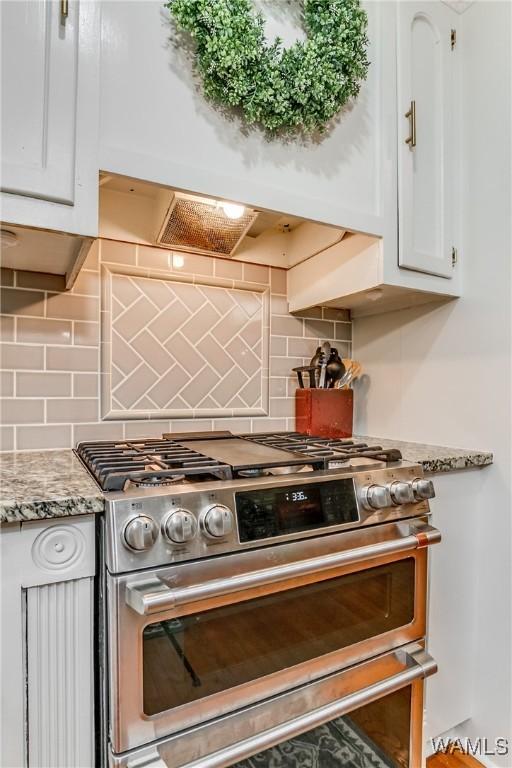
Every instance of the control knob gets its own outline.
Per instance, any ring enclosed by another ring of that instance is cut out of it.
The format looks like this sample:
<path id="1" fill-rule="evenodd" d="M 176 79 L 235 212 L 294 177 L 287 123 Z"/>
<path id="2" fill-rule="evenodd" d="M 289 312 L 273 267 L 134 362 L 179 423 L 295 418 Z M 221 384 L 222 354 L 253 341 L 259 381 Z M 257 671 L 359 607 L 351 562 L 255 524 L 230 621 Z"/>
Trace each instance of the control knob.
<path id="1" fill-rule="evenodd" d="M 203 512 L 201 518 L 201 523 L 203 531 L 206 535 L 212 538 L 222 538 L 230 534 L 233 528 L 233 516 L 231 510 L 227 507 L 223 505 L 214 505 Z"/>
<path id="2" fill-rule="evenodd" d="M 401 481 L 394 481 L 389 486 L 392 502 L 396 505 L 400 505 L 414 502 L 415 500 L 412 484 Z"/>
<path id="3" fill-rule="evenodd" d="M 197 531 L 197 523 L 192 513 L 185 509 L 177 509 L 168 515 L 164 522 L 163 529 L 165 536 L 172 542 L 179 544 L 183 544 L 190 541 L 195 538 Z"/>
<path id="4" fill-rule="evenodd" d="M 123 542 L 128 548 L 137 551 L 142 551 L 150 549 L 155 542 L 158 536 L 158 528 L 155 522 L 151 517 L 144 515 L 139 515 L 129 519 L 124 528 L 123 535 Z"/>
<path id="5" fill-rule="evenodd" d="M 419 501 L 423 500 L 427 500 L 435 497 L 435 491 L 434 486 L 432 481 L 422 478 L 416 478 L 412 483 L 413 492 L 414 492 L 415 499 Z"/>
<path id="6" fill-rule="evenodd" d="M 362 493 L 362 502 L 364 507 L 369 510 L 373 510 L 385 508 L 391 506 L 392 503 L 390 491 L 387 487 L 374 484 L 363 488 Z"/>

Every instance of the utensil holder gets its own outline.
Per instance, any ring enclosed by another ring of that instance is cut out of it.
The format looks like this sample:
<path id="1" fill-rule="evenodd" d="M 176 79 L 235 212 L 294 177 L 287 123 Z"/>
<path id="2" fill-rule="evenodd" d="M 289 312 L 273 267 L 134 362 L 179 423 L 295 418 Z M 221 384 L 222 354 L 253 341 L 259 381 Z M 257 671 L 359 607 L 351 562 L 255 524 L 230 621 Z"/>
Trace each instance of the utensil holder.
<path id="1" fill-rule="evenodd" d="M 310 388 L 308 389 L 297 389 L 295 395 L 295 407 L 296 431 L 310 435 L 329 438 L 343 438 L 352 436 L 353 428 L 353 389 L 328 389 Z"/>

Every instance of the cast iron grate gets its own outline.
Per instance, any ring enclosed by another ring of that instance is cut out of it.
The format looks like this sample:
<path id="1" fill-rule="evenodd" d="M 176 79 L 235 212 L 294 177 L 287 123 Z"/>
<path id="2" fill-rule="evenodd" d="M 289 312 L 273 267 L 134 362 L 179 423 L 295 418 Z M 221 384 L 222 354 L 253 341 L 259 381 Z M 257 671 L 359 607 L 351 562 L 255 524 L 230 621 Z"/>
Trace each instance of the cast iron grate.
<path id="1" fill-rule="evenodd" d="M 146 485 L 170 482 L 175 478 L 193 478 L 204 475 L 219 479 L 228 479 L 232 477 L 231 467 L 171 440 L 155 439 L 109 442 L 82 442 L 77 445 L 76 452 L 104 491 L 123 490 L 127 482 Z"/>
<path id="2" fill-rule="evenodd" d="M 335 439 L 323 438 L 295 432 L 277 432 L 275 433 L 256 433 L 243 435 L 244 438 L 275 448 L 301 453 L 310 458 L 324 458 L 326 469 L 335 462 L 344 462 L 356 457 L 372 459 L 386 463 L 390 463 L 402 460 L 402 454 L 397 448 L 383 449 L 381 445 L 369 446 L 365 443 L 354 441 L 350 439 Z"/>

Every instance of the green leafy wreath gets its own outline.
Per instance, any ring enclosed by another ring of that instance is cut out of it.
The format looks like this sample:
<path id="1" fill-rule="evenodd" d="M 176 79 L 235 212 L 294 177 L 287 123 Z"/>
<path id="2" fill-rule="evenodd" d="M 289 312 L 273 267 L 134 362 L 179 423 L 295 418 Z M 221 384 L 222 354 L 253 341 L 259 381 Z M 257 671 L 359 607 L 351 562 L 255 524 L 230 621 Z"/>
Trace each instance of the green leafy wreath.
<path id="1" fill-rule="evenodd" d="M 367 47 L 367 17 L 358 0 L 304 0 L 303 18 L 307 39 L 285 49 L 279 37 L 271 44 L 266 41 L 263 15 L 254 12 L 250 0 L 170 0 L 166 4 L 177 23 L 192 35 L 196 45 L 198 68 L 202 77 L 206 97 L 219 104 L 240 109 L 248 122 L 259 124 L 271 132 L 284 131 L 322 132 L 344 104 L 357 95 L 368 70 Z"/>

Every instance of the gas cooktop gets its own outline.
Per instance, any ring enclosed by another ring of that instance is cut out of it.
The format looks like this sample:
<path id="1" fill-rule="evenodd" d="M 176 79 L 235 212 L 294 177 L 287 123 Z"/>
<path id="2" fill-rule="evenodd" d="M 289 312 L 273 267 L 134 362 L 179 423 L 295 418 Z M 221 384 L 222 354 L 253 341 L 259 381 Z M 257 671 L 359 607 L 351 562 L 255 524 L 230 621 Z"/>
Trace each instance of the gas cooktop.
<path id="1" fill-rule="evenodd" d="M 259 433 L 235 435 L 228 432 L 166 434 L 160 439 L 146 439 L 127 441 L 82 442 L 77 445 L 76 453 L 104 491 L 120 491 L 133 487 L 150 487 L 171 485 L 175 483 L 200 483 L 211 479 L 224 480 L 355 466 L 386 466 L 401 461 L 400 450 L 371 446 L 348 439 L 328 439 L 292 432 Z"/>

